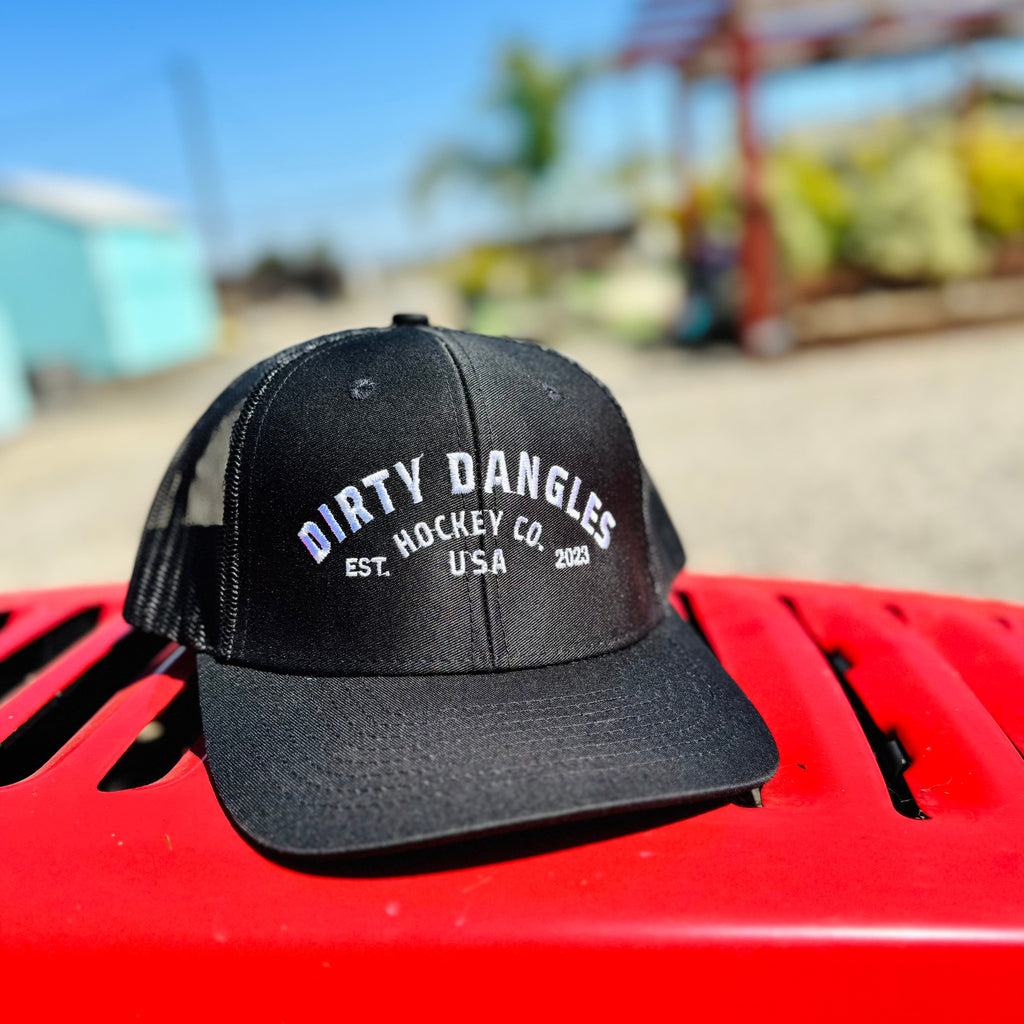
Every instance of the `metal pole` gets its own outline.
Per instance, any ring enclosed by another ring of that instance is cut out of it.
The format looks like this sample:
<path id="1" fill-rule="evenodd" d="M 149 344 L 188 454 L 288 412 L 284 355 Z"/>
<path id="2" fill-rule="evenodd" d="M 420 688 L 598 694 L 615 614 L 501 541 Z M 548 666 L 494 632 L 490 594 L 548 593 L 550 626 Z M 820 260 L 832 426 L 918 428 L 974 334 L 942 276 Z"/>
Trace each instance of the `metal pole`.
<path id="1" fill-rule="evenodd" d="M 208 261 L 214 269 L 223 269 L 229 254 L 229 225 L 221 174 L 215 150 L 204 81 L 197 63 L 190 57 L 179 57 L 170 64 L 169 72 L 198 219 L 206 247 Z"/>

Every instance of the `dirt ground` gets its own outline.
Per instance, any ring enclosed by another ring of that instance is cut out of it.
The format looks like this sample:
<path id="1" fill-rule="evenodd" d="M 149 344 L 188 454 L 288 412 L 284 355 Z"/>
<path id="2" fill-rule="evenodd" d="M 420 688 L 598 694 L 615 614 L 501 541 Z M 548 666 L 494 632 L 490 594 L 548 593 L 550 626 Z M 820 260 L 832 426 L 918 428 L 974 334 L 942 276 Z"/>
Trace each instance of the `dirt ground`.
<path id="1" fill-rule="evenodd" d="M 642 351 L 581 335 L 558 339 L 558 345 L 609 383 L 631 419 L 640 449 L 676 521 L 696 570 L 860 582 L 1024 600 L 1024 325 L 1016 324 L 932 336 L 868 342 L 803 352 L 773 363 L 754 363 L 729 350 L 692 353 L 673 350 Z M 191 424 L 232 376 L 269 352 L 330 329 L 387 322 L 393 309 L 423 309 L 442 324 L 454 315 L 437 296 L 411 286 L 376 298 L 336 307 L 285 305 L 250 310 L 231 325 L 223 352 L 203 362 L 150 379 L 78 388 L 62 405 L 43 410 L 23 433 L 0 443 L 0 590 L 126 579 L 144 518 L 166 463 Z"/>

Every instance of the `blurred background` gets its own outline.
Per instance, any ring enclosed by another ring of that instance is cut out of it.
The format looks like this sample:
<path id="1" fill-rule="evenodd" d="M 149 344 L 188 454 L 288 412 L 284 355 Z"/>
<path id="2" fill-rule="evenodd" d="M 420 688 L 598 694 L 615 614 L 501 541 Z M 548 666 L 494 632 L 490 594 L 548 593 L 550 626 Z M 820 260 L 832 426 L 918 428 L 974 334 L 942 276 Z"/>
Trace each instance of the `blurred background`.
<path id="1" fill-rule="evenodd" d="M 127 579 L 147 509 L 171 454 L 199 414 L 236 373 L 273 351 L 329 330 L 388 323 L 393 311 L 425 312 L 438 324 L 527 337 L 567 352 L 608 382 L 629 414 L 641 450 L 686 542 L 692 569 L 850 581 L 1024 600 L 1024 2 L 970 0 L 519 0 L 514 4 L 341 3 L 123 5 L 101 0 L 89 4 L 12 5 L 2 14 L 5 89 L 0 92 L 0 590 Z"/>

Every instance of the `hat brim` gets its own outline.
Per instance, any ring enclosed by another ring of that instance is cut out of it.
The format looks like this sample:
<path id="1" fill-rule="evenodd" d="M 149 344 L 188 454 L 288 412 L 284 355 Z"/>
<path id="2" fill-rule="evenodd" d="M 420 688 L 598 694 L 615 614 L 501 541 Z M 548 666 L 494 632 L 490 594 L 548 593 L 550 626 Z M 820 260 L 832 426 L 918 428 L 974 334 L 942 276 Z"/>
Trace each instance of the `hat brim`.
<path id="1" fill-rule="evenodd" d="M 688 624 L 672 612 L 640 642 L 608 654 L 554 666 L 475 674 L 341 678 L 291 676 L 199 658 L 199 687 L 209 769 L 219 796 L 236 827 L 257 846 L 285 855 L 326 857 L 396 850 L 531 825 L 726 796 L 753 789 L 770 779 L 779 764 L 774 740 L 757 711 Z"/>

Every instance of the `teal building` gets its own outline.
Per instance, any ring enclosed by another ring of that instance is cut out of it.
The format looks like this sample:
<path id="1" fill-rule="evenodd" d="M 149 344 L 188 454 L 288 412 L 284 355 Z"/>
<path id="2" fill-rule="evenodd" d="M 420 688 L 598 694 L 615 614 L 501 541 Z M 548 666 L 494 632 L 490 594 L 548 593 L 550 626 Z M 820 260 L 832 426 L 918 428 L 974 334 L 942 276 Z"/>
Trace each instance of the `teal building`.
<path id="1" fill-rule="evenodd" d="M 217 327 L 216 299 L 194 234 L 161 202 L 119 186 L 48 176 L 28 176 L 0 185 L 0 308 L 5 311 L 6 327 L 25 370 L 57 365 L 67 366 L 83 377 L 97 379 L 146 374 L 205 354 L 213 345 Z"/>

